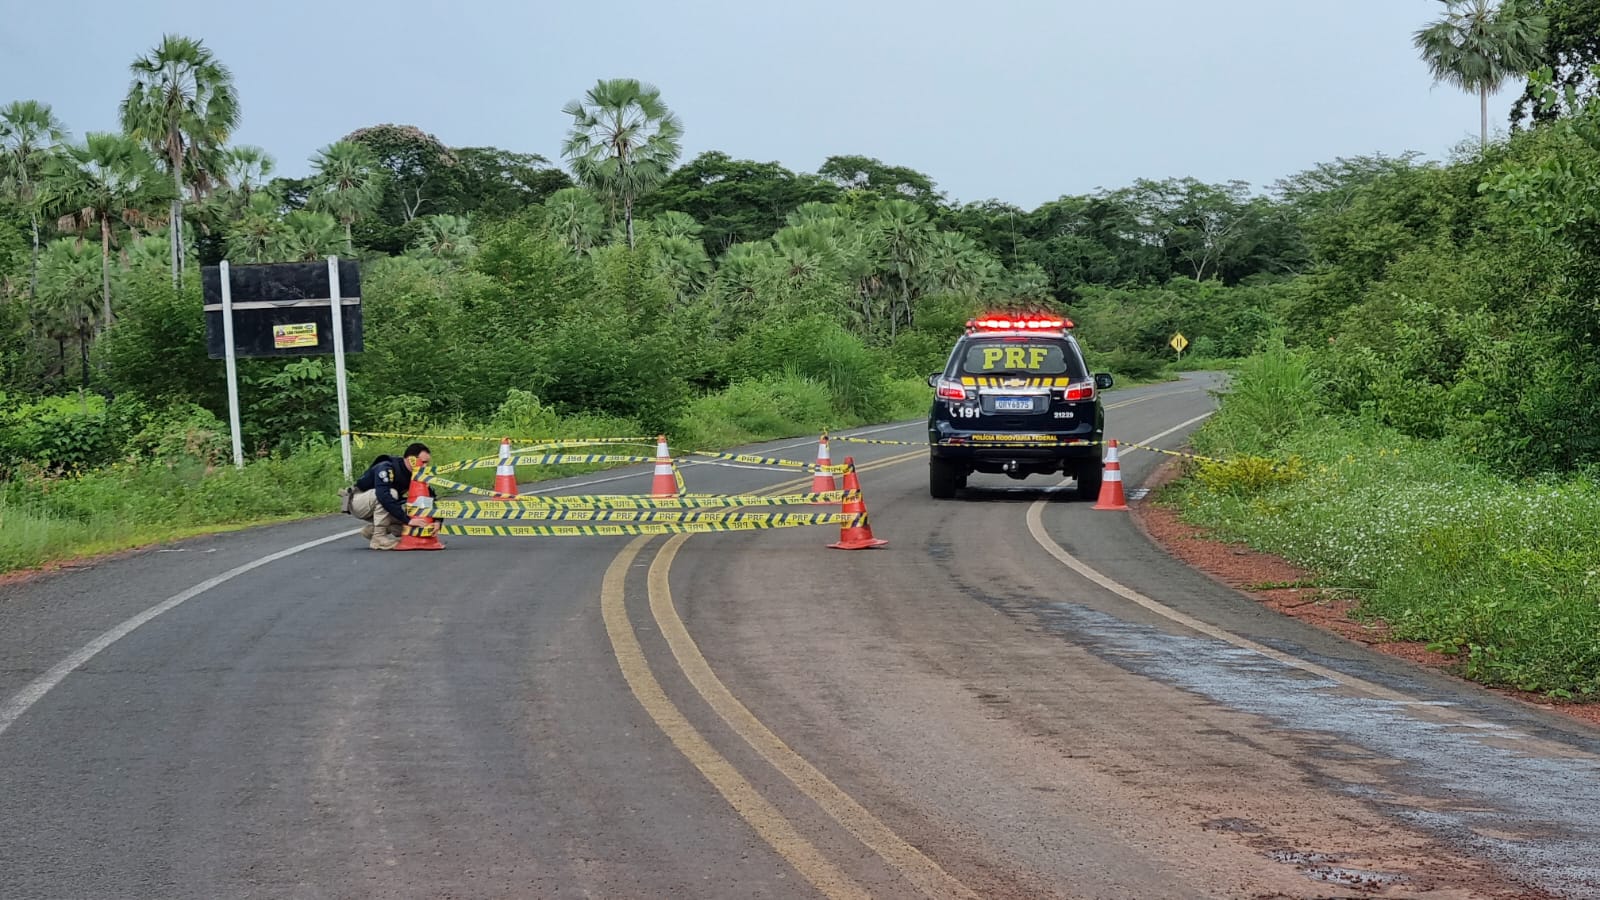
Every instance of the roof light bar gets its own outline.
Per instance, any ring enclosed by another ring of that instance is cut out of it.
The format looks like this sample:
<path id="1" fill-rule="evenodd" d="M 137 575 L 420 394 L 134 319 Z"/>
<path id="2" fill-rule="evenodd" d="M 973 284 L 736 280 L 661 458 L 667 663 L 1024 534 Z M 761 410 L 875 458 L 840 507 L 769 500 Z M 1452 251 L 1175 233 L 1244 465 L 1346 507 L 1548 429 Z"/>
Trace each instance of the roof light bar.
<path id="1" fill-rule="evenodd" d="M 1070 320 L 1061 317 L 1028 315 L 1019 317 L 1002 317 L 992 315 L 970 321 L 967 327 L 979 331 L 1057 331 L 1074 328 L 1074 324 Z"/>

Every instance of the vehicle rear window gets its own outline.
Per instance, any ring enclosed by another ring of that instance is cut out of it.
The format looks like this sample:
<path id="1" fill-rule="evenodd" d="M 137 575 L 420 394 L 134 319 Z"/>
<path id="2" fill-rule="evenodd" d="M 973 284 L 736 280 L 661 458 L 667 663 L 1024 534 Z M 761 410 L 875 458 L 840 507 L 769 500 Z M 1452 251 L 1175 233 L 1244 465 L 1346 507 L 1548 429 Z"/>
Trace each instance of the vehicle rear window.
<path id="1" fill-rule="evenodd" d="M 983 375 L 1016 374 L 1020 375 L 1086 377 L 1076 355 L 1067 352 L 1063 343 L 1021 339 L 1003 340 L 973 341 L 967 347 L 959 362 L 959 374 L 979 376 Z"/>

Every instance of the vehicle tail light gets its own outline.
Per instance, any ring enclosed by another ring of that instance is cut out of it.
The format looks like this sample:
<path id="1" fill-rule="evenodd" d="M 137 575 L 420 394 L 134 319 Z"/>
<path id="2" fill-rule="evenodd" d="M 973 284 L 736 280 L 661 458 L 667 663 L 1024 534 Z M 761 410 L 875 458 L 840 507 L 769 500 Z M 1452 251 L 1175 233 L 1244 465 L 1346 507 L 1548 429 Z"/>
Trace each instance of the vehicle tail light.
<path id="1" fill-rule="evenodd" d="M 1069 401 L 1081 401 L 1094 399 L 1096 390 L 1093 380 L 1074 382 L 1068 385 L 1063 394 L 1063 399 Z"/>
<path id="2" fill-rule="evenodd" d="M 967 399 L 967 395 L 965 387 L 958 382 L 946 381 L 940 381 L 937 387 L 937 397 L 941 399 L 956 400 L 963 400 Z"/>

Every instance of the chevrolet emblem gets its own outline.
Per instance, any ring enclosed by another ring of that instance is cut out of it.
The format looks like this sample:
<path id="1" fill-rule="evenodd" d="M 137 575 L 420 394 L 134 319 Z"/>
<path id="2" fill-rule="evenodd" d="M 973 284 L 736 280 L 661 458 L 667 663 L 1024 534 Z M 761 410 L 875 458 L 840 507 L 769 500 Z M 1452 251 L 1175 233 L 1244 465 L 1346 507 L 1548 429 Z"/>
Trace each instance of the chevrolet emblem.
<path id="1" fill-rule="evenodd" d="M 1003 387 L 1022 387 L 1026 385 L 1026 379 L 1013 377 L 1003 379 L 1001 383 Z"/>

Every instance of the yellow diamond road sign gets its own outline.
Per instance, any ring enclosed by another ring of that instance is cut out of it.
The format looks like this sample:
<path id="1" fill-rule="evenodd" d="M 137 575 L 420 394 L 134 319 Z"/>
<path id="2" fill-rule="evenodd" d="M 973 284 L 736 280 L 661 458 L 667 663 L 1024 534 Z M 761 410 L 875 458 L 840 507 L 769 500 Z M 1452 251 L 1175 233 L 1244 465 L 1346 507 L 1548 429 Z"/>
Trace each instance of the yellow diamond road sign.
<path id="1" fill-rule="evenodd" d="M 1181 354 L 1190 342 L 1180 333 L 1175 333 L 1169 342 L 1170 346 L 1176 351 Z"/>

